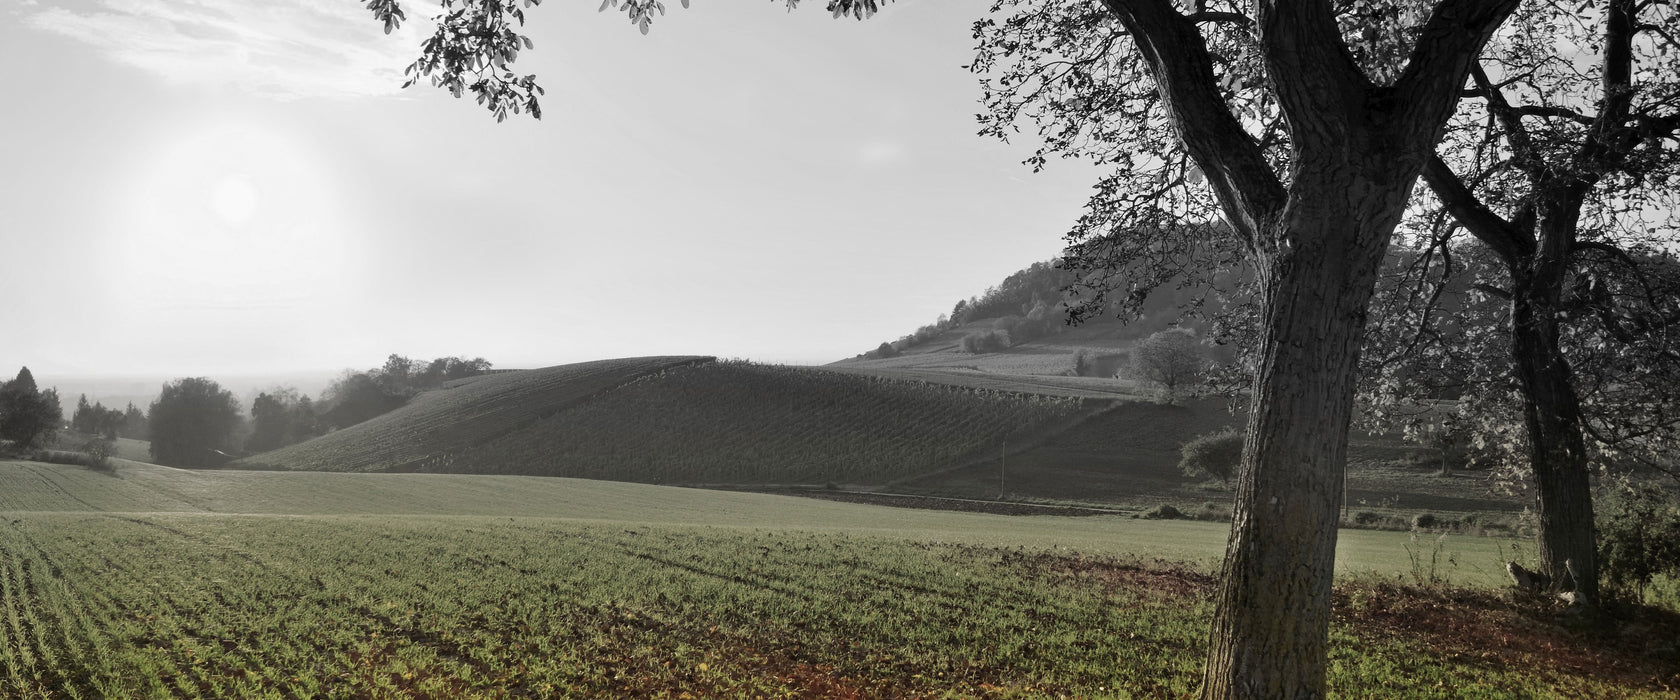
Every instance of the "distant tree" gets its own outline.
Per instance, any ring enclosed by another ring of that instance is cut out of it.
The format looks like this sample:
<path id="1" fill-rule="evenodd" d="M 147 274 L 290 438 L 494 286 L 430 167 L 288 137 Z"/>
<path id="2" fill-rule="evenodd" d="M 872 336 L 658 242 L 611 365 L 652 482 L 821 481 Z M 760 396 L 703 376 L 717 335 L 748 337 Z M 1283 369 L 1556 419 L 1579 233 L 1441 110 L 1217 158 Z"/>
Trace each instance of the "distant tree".
<path id="1" fill-rule="evenodd" d="M 71 430 L 87 435 L 96 435 L 115 440 L 125 418 L 124 412 L 104 407 L 101 402 L 89 405 L 85 395 L 80 396 L 70 424 Z"/>
<path id="2" fill-rule="evenodd" d="M 118 432 L 119 437 L 137 440 L 149 440 L 149 423 L 144 412 L 130 402 L 123 413 L 123 419 Z"/>
<path id="3" fill-rule="evenodd" d="M 329 405 L 322 417 L 327 424 L 334 428 L 344 428 L 386 413 L 405 404 L 409 395 L 394 392 L 391 388 L 368 373 L 358 373 L 352 372 L 330 385 L 324 394 L 325 400 Z"/>
<path id="4" fill-rule="evenodd" d="M 225 461 L 224 450 L 229 449 L 241 419 L 239 405 L 232 393 L 222 388 L 217 382 L 204 378 L 184 378 L 165 384 L 158 399 L 151 404 L 148 418 L 151 436 L 150 454 L 157 463 L 176 467 L 206 467 L 219 465 Z"/>
<path id="5" fill-rule="evenodd" d="M 92 434 L 90 422 L 92 407 L 85 394 L 80 394 L 78 400 L 77 406 L 72 416 L 70 423 L 71 430 L 86 434 Z"/>
<path id="6" fill-rule="evenodd" d="M 16 446 L 26 448 L 35 447 L 49 442 L 62 422 L 62 415 L 56 390 L 39 391 L 29 368 L 22 367 L 15 379 L 0 385 L 0 438 L 12 441 Z"/>
<path id="7" fill-rule="evenodd" d="M 414 373 L 415 362 L 409 358 L 396 354 L 390 354 L 382 367 L 375 372 L 375 377 L 386 389 L 388 393 L 399 395 L 408 391 L 411 385 L 411 377 Z"/>
<path id="8" fill-rule="evenodd" d="M 246 450 L 250 452 L 263 452 L 275 449 L 290 443 L 292 434 L 292 405 L 296 399 L 296 390 L 279 389 L 272 392 L 261 392 L 254 400 L 250 411 L 252 431 L 246 443 Z"/>
<path id="9" fill-rule="evenodd" d="M 894 347 L 892 343 L 886 342 L 882 342 L 877 348 L 873 354 L 876 359 L 883 359 L 897 356 L 901 353 Z"/>
<path id="10" fill-rule="evenodd" d="M 1172 404 L 1176 401 L 1180 389 L 1196 383 L 1207 364 L 1205 347 L 1199 343 L 1194 334 L 1186 329 L 1170 329 L 1155 333 L 1137 344 L 1132 353 L 1132 364 L 1135 375 L 1160 387 L 1165 401 Z"/>
<path id="11" fill-rule="evenodd" d="M 246 450 L 250 452 L 261 452 L 273 450 L 321 435 L 320 418 L 316 415 L 314 404 L 307 395 L 301 395 L 295 388 L 281 387 L 260 394 L 253 402 L 251 413 L 252 430 L 246 442 Z"/>
<path id="12" fill-rule="evenodd" d="M 1181 448 L 1180 468 L 1188 476 L 1208 475 L 1219 479 L 1228 486 L 1241 460 L 1244 441 L 1243 434 L 1232 428 L 1222 430 L 1202 435 L 1184 444 Z"/>

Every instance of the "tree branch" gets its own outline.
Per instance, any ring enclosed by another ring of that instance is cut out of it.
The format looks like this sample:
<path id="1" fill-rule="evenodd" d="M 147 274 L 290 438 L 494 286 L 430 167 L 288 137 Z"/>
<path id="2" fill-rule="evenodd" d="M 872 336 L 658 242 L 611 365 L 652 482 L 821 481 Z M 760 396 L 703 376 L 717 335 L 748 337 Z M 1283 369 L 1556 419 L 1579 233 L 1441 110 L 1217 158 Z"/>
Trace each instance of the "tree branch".
<path id="1" fill-rule="evenodd" d="M 1422 176 L 1444 206 L 1471 234 L 1490 248 L 1509 266 L 1515 266 L 1518 260 L 1532 254 L 1536 244 L 1530 232 L 1518 228 L 1487 207 L 1462 181 L 1438 155 L 1432 153 L 1425 165 Z"/>
<path id="2" fill-rule="evenodd" d="M 1282 210 L 1288 195 L 1256 143 L 1235 118 L 1218 89 L 1207 44 L 1194 23 L 1176 10 L 1171 0 L 1103 0 L 1105 4 L 1131 36 L 1150 71 L 1185 148 L 1201 168 L 1228 219 L 1251 251 L 1260 250 L 1261 217 L 1269 217 Z"/>
<path id="3" fill-rule="evenodd" d="M 1464 83 L 1466 73 L 1495 31 L 1520 4 L 1519 0 L 1441 0 L 1422 29 L 1404 70 L 1391 89 L 1408 130 L 1435 129 L 1432 133 L 1412 134 L 1434 144 L 1439 134 L 1439 130 L 1458 103 L 1458 87 Z"/>

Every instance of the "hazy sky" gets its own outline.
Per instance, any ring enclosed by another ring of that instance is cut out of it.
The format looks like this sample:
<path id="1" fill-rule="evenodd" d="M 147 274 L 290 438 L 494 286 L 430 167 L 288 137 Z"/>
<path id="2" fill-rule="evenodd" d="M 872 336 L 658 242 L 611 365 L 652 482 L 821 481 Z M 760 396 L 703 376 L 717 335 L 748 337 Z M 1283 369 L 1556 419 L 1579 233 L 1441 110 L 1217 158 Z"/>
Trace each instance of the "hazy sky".
<path id="1" fill-rule="evenodd" d="M 548 89 L 542 122 L 520 117 L 501 124 L 472 103 L 424 86 L 401 91 L 401 69 L 417 52 L 424 21 L 386 37 L 358 0 L 126 0 L 55 2 L 0 0 L 0 60 L 12 68 L 0 115 L 0 375 L 27 363 L 38 376 L 255 374 L 375 366 L 387 354 L 484 356 L 502 367 L 528 367 L 635 354 L 707 354 L 794 363 L 829 363 L 913 330 L 1017 269 L 1054 255 L 1089 190 L 1092 170 L 1067 162 L 1036 176 L 1020 163 L 1030 148 L 979 138 L 977 80 L 964 70 L 983 3 L 922 0 L 892 4 L 871 21 L 832 20 L 818 3 L 789 15 L 779 1 L 696 0 L 691 10 L 674 9 L 644 38 L 617 13 L 596 13 L 597 2 L 554 0 L 530 12 L 536 46 L 516 68 L 541 75 Z"/>

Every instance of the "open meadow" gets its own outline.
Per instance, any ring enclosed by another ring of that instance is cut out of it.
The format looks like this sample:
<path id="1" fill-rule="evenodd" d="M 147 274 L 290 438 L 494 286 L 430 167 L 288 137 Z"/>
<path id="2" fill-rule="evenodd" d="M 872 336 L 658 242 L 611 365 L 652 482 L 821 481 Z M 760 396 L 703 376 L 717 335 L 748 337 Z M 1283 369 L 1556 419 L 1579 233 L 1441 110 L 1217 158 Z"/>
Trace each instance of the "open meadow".
<path id="1" fill-rule="evenodd" d="M 0 667 L 0 696 L 20 697 L 1182 697 L 1196 688 L 1204 652 L 1212 569 L 1225 541 L 1226 524 L 1124 517 L 1008 516 L 857 505 L 770 495 L 555 478 L 475 475 L 185 471 L 119 460 L 111 473 L 64 465 L 0 461 Z M 1343 531 L 1330 689 L 1347 697 L 1671 697 L 1680 680 L 1673 616 L 1657 615 L 1613 631 L 1573 624 L 1544 603 L 1513 601 L 1497 590 L 1503 561 L 1524 549 L 1504 539 Z M 1417 587 L 1433 574 L 1455 585 Z"/>

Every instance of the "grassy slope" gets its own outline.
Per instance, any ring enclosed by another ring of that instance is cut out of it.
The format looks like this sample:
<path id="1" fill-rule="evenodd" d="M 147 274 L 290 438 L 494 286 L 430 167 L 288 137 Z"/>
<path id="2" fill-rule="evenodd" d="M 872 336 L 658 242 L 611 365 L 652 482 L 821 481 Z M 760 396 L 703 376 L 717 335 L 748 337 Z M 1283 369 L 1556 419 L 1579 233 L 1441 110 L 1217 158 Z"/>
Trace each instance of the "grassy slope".
<path id="1" fill-rule="evenodd" d="M 1231 500 L 1230 490 L 1178 471 L 1179 446 L 1202 433 L 1241 423 L 1220 400 L 1188 401 L 1178 407 L 1155 403 L 1152 388 L 1124 379 L 1071 376 L 1075 353 L 1082 351 L 1094 357 L 1122 355 L 1131 347 L 1124 325 L 1113 321 L 1094 322 L 999 352 L 975 355 L 959 351 L 962 335 L 991 326 L 991 319 L 969 323 L 887 359 L 849 359 L 827 366 L 838 371 L 1007 390 L 1117 400 L 1116 407 L 1055 433 L 1050 439 L 1012 446 L 1000 466 L 1001 444 L 994 444 L 991 454 L 962 467 L 917 475 L 892 484 L 893 490 L 992 499 L 999 494 L 999 473 L 1002 466 L 1005 492 L 1012 498 L 1070 501 L 1144 507 L 1167 502 L 1190 510 L 1209 502 L 1221 507 Z M 1468 471 L 1442 477 L 1427 462 L 1428 452 L 1393 435 L 1356 434 L 1350 435 L 1349 493 L 1350 515 L 1362 510 L 1396 523 L 1425 512 L 1456 518 L 1470 516 L 1508 526 L 1525 504 L 1514 496 L 1495 494 L 1487 471 Z"/>
<path id="2" fill-rule="evenodd" d="M 1024 434 L 1095 409 L 1074 398 L 1028 395 L 841 373 L 820 369 L 654 359 L 597 363 L 486 377 L 463 386 L 422 394 L 408 407 L 307 443 L 244 459 L 235 466 L 330 471 L 391 471 L 566 476 L 669 483 L 785 484 L 872 483 L 964 464 L 976 450 L 999 438 Z"/>
<path id="3" fill-rule="evenodd" d="M 11 697 L 889 697 L 1172 697 L 1194 692 L 1204 651 L 1211 589 L 1206 574 L 1145 561 L 1152 557 L 1206 561 L 1223 546 L 1224 526 L 1109 518 L 1007 517 L 903 510 L 643 485 L 520 477 L 183 471 L 123 462 L 113 476 L 58 465 L 0 462 L 0 695 Z M 1383 584 L 1345 582 L 1338 587 L 1329 679 L 1334 694 L 1362 697 L 1660 697 L 1680 679 L 1680 667 L 1637 634 L 1666 639 L 1680 628 L 1670 615 L 1632 623 L 1622 637 L 1571 633 L 1552 616 L 1475 591 L 1418 594 Z M 1386 578 L 1405 561 L 1398 535 L 1347 531 L 1340 567 L 1358 571 L 1360 558 L 1382 553 Z M 1457 550 L 1459 561 L 1493 557 L 1490 552 Z M 433 510 L 454 515 L 355 515 Z"/>
<path id="4" fill-rule="evenodd" d="M 235 467 L 327 471 L 375 471 L 562 476 L 656 483 L 731 485 L 845 484 L 857 487 L 995 499 L 1003 466 L 1005 490 L 1012 498 L 1078 501 L 1144 507 L 1166 502 L 1188 509 L 1229 502 L 1229 491 L 1178 472 L 1178 446 L 1199 434 L 1238 422 L 1217 399 L 1167 406 L 1139 397 L 1121 381 L 1087 377 L 1004 374 L 928 366 L 799 368 L 712 362 L 705 358 L 634 358 L 488 376 L 425 394 L 398 411 L 316 440 L 239 461 Z M 1491 495 L 1474 472 L 1443 477 L 1403 459 L 1413 450 L 1395 439 L 1357 435 L 1353 442 L 1349 497 L 1352 508 L 1404 520 L 1419 512 L 1509 519 L 1521 504 Z M 1007 464 L 997 463 L 1006 442 Z"/>
<path id="5" fill-rule="evenodd" d="M 240 460 L 233 466 L 246 468 L 336 471 L 411 471 L 438 454 L 479 444 L 502 434 L 519 429 L 645 375 L 678 366 L 712 361 L 704 357 L 648 357 L 597 361 L 519 372 L 491 374 L 419 395 L 408 404 L 393 412 L 307 442 Z"/>

